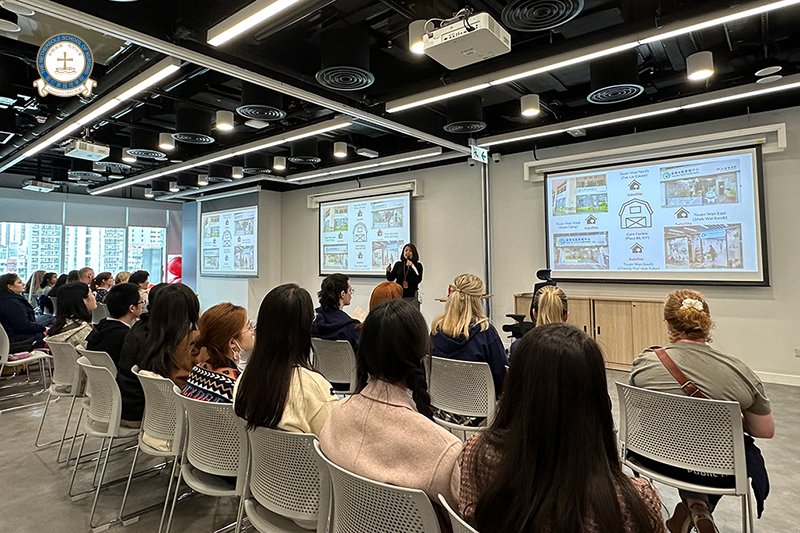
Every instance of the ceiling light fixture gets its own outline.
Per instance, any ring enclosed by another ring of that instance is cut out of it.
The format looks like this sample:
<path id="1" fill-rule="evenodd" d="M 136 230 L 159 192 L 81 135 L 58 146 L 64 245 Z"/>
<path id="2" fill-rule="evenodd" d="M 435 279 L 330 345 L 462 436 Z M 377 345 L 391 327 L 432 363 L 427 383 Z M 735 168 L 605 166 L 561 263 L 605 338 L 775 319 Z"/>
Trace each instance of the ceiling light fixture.
<path id="1" fill-rule="evenodd" d="M 409 50 L 412 54 L 419 55 L 424 55 L 424 45 L 423 36 L 425 33 L 426 20 L 414 20 L 409 24 L 408 29 Z"/>
<path id="2" fill-rule="evenodd" d="M 130 150 L 130 147 L 125 147 L 122 151 L 122 155 L 121 159 L 123 162 L 130 163 L 135 163 L 137 159 L 135 156 L 128 153 L 128 150 Z"/>
<path id="3" fill-rule="evenodd" d="M 219 46 L 259 24 L 273 16 L 299 2 L 301 0 L 257 0 L 231 16 L 209 29 L 207 33 L 207 43 L 213 46 Z"/>
<path id="4" fill-rule="evenodd" d="M 525 117 L 531 117 L 539 115 L 541 110 L 540 107 L 540 99 L 538 94 L 529 94 L 521 97 L 520 101 L 521 107 L 521 115 Z"/>
<path id="5" fill-rule="evenodd" d="M 234 129 L 234 114 L 232 111 L 224 110 L 218 110 L 216 113 L 216 118 L 215 125 L 217 130 L 224 131 L 230 131 Z"/>
<path id="6" fill-rule="evenodd" d="M 206 174 L 201 174 L 199 175 L 198 176 L 198 181 L 197 179 L 198 186 L 205 186 L 209 185 L 209 176 Z"/>
<path id="7" fill-rule="evenodd" d="M 170 181 L 169 184 L 169 191 L 175 193 L 175 192 L 179 192 L 181 190 L 178 185 L 177 181 Z"/>
<path id="8" fill-rule="evenodd" d="M 286 170 L 286 156 L 275 156 L 273 159 L 273 170 L 278 171 L 282 171 Z"/>
<path id="9" fill-rule="evenodd" d="M 692 81 L 701 81 L 709 78 L 715 74 L 712 51 L 701 51 L 690 55 L 686 58 L 687 74 L 687 78 Z"/>
<path id="10" fill-rule="evenodd" d="M 437 156 L 442 154 L 442 147 L 435 147 L 426 149 L 394 155 L 368 161 L 363 161 L 334 167 L 326 169 L 315 170 L 301 173 L 287 178 L 286 182 L 296 182 L 316 178 L 335 175 L 360 170 L 365 170 L 408 161 Z"/>
<path id="11" fill-rule="evenodd" d="M 782 66 L 775 65 L 774 66 L 770 66 L 762 68 L 755 72 L 755 76 L 759 77 L 766 76 L 771 76 L 776 74 L 782 70 Z"/>
<path id="12" fill-rule="evenodd" d="M 163 133 L 159 133 L 159 142 L 158 146 L 163 150 L 172 151 L 175 147 L 175 142 L 170 133 L 165 133 L 161 132 Z"/>
<path id="13" fill-rule="evenodd" d="M 12 1 L 0 1 L 0 6 L 18 15 L 29 17 L 35 15 L 35 10 Z"/>
<path id="14" fill-rule="evenodd" d="M 333 152 L 333 156 L 338 159 L 342 159 L 348 157 L 348 151 L 347 142 L 338 141 L 334 143 Z"/>
<path id="15" fill-rule="evenodd" d="M 242 179 L 244 176 L 244 170 L 242 166 L 233 166 L 232 169 L 231 175 L 232 179 Z"/>
<path id="16" fill-rule="evenodd" d="M 155 196 L 151 187 L 146 187 L 144 193 L 145 198 L 149 198 L 151 199 L 155 197 Z"/>

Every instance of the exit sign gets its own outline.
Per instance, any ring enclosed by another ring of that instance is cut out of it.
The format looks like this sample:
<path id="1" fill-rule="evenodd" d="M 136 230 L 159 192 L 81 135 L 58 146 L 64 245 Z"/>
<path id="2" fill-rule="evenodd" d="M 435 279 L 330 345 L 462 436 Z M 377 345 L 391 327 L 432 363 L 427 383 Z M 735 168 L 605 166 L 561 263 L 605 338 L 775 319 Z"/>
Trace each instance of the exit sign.
<path id="1" fill-rule="evenodd" d="M 475 145 L 471 145 L 471 158 L 476 161 L 486 164 L 488 163 L 488 150 Z"/>

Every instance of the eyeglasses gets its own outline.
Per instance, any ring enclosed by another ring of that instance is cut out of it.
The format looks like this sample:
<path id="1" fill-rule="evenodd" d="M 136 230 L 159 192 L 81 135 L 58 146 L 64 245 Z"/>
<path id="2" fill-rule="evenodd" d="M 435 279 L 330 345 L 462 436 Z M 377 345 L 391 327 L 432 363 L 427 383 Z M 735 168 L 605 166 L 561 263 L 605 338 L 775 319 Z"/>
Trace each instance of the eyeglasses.
<path id="1" fill-rule="evenodd" d="M 143 300 L 139 300 L 141 301 L 138 301 L 137 305 L 144 305 L 146 302 Z"/>

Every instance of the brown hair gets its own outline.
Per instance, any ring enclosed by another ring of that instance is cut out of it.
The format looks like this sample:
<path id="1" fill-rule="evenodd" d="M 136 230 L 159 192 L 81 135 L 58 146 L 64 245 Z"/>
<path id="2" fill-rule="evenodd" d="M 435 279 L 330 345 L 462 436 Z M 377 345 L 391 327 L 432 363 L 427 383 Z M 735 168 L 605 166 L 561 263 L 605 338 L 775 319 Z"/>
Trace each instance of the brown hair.
<path id="1" fill-rule="evenodd" d="M 710 331 L 714 326 L 710 313 L 710 309 L 702 293 L 686 289 L 680 289 L 669 294 L 666 298 L 664 306 L 664 319 L 667 323 L 669 336 L 671 342 L 683 339 L 710 342 Z"/>
<path id="2" fill-rule="evenodd" d="M 113 276 L 111 272 L 101 272 L 95 276 L 91 283 L 90 287 L 92 291 L 97 291 L 98 286 L 106 282 L 107 280 L 112 279 Z"/>
<path id="3" fill-rule="evenodd" d="M 389 300 L 398 300 L 402 299 L 403 289 L 398 283 L 394 282 L 384 281 L 376 286 L 372 291 L 369 303 L 369 309 L 370 311 L 382 303 Z"/>
<path id="4" fill-rule="evenodd" d="M 200 355 L 199 360 L 205 360 L 214 368 L 234 367 L 235 363 L 230 356 L 230 341 L 239 336 L 243 328 L 247 323 L 247 313 L 244 308 L 230 303 L 220 303 L 206 310 L 200 317 L 197 325 L 199 333 L 195 342 L 195 354 L 205 353 Z"/>

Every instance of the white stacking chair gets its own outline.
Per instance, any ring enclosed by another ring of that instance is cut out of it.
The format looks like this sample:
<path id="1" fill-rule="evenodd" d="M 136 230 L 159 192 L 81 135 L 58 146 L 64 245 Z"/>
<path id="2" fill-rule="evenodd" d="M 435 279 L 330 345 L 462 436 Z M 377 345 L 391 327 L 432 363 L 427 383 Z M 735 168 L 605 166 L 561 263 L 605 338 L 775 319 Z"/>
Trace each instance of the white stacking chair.
<path id="1" fill-rule="evenodd" d="M 431 356 L 429 360 L 429 389 L 432 407 L 460 417 L 486 418 L 482 425 L 489 425 L 494 417 L 496 408 L 496 400 L 494 383 L 489 365 L 482 362 L 461 361 Z M 434 415 L 434 420 L 440 425 L 463 440 L 481 428 L 450 422 Z"/>
<path id="2" fill-rule="evenodd" d="M 48 381 L 47 377 L 49 370 L 49 363 L 51 356 L 43 351 L 33 350 L 27 358 L 19 359 L 13 361 L 9 360 L 11 344 L 7 333 L 2 325 L 0 325 L 0 376 L 6 367 L 16 368 L 34 364 L 38 364 L 41 374 L 42 392 L 48 389 Z M 17 394 L 4 395 L 0 400 L 7 400 L 30 395 L 33 393 L 19 393 Z M 18 384 L 5 385 L 0 388 L 13 387 L 19 385 L 25 385 L 30 383 L 30 373 L 27 382 Z"/>
<path id="3" fill-rule="evenodd" d="M 331 384 L 348 384 L 348 390 L 335 392 L 342 394 L 353 394 L 357 383 L 356 360 L 351 344 L 345 340 L 328 340 L 312 337 L 311 341 L 314 354 L 314 366 Z"/>
<path id="4" fill-rule="evenodd" d="M 616 383 L 620 404 L 619 439 L 624 464 L 640 475 L 678 489 L 700 493 L 739 496 L 742 500 L 742 531 L 752 533 L 754 529 L 754 512 L 747 473 L 741 410 L 737 402 L 706 399 L 664 393 Z M 685 482 L 660 473 L 637 462 L 636 455 L 670 466 L 702 473 L 731 476 L 733 481 L 730 487 L 719 488 Z"/>
<path id="5" fill-rule="evenodd" d="M 57 302 L 58 298 L 54 296 L 52 296 L 50 297 L 53 307 L 53 316 L 57 316 Z"/>
<path id="6" fill-rule="evenodd" d="M 328 516 L 330 505 L 330 486 L 327 475 L 321 484 L 319 465 L 313 447 L 315 435 L 259 427 L 246 432 L 250 447 L 250 465 L 244 503 L 245 512 L 250 522 L 259 532 L 266 533 L 278 532 L 300 533 L 309 531 L 297 525 L 294 521 L 317 522 L 317 533 L 328 532 Z"/>
<path id="7" fill-rule="evenodd" d="M 92 482 L 96 479 L 98 468 L 102 462 L 100 477 L 97 481 L 89 522 L 93 531 L 103 529 L 109 524 L 99 525 L 94 524 L 94 517 L 108 462 L 115 438 L 126 438 L 135 437 L 139 430 L 135 429 L 120 427 L 121 403 L 121 396 L 117 383 L 109 371 L 103 367 L 91 365 L 88 359 L 84 357 L 80 357 L 77 362 L 86 377 L 91 390 L 91 394 L 86 411 L 86 420 L 83 428 L 84 432 L 79 449 L 69 487 L 69 495 L 74 498 L 91 491 L 76 494 L 72 492 L 81 457 L 87 436 L 102 439 L 95 466 Z M 108 448 L 104 447 L 108 438 Z M 105 449 L 105 458 L 102 457 Z"/>
<path id="8" fill-rule="evenodd" d="M 119 518 L 125 526 L 137 522 L 140 514 L 158 505 L 136 511 L 126 515 L 125 507 L 131 483 L 140 451 L 151 456 L 173 458 L 172 472 L 169 479 L 166 495 L 162 507 L 162 514 L 158 532 L 162 529 L 169 503 L 172 486 L 179 462 L 178 458 L 183 445 L 184 423 L 183 408 L 179 400 L 172 391 L 174 384 L 170 379 L 143 375 L 139 374 L 139 367 L 133 366 L 132 371 L 142 385 L 145 399 L 145 409 L 138 437 L 138 444 L 135 451 L 120 509 Z M 172 445 L 169 451 L 155 449 L 143 442 L 142 437 L 145 432 L 152 437 L 166 441 L 171 441 Z"/>
<path id="9" fill-rule="evenodd" d="M 116 365 L 107 352 L 88 350 L 80 347 L 75 349 L 80 356 L 86 357 L 92 365 L 106 367 L 115 379 L 118 371 L 118 370 Z"/>
<path id="10" fill-rule="evenodd" d="M 199 493 L 217 497 L 239 497 L 240 502 L 235 531 L 240 531 L 244 507 L 243 498 L 248 462 L 248 442 L 244 427 L 234 413 L 232 404 L 201 401 L 182 396 L 179 387 L 173 386 L 173 392 L 181 403 L 186 416 L 187 436 L 181 456 L 181 464 L 166 529 L 167 533 L 170 531 L 181 480 L 185 481 L 190 488 Z M 236 482 L 233 487 L 224 477 L 236 477 Z"/>
<path id="11" fill-rule="evenodd" d="M 96 324 L 105 318 L 110 317 L 109 312 L 106 304 L 102 303 L 97 303 L 97 307 L 92 311 L 92 324 Z"/>
<path id="12" fill-rule="evenodd" d="M 388 532 L 419 533 L 440 533 L 439 523 L 430 499 L 422 490 L 390 485 L 368 479 L 353 473 L 331 462 L 320 449 L 319 442 L 315 440 L 314 445 L 321 468 L 326 467 L 330 476 L 333 492 L 332 506 L 331 533 Z"/>
<path id="13" fill-rule="evenodd" d="M 451 525 L 454 533 L 480 533 L 467 523 L 447 502 L 443 495 L 439 494 L 438 497 L 440 503 L 446 510 L 449 516 Z"/>

